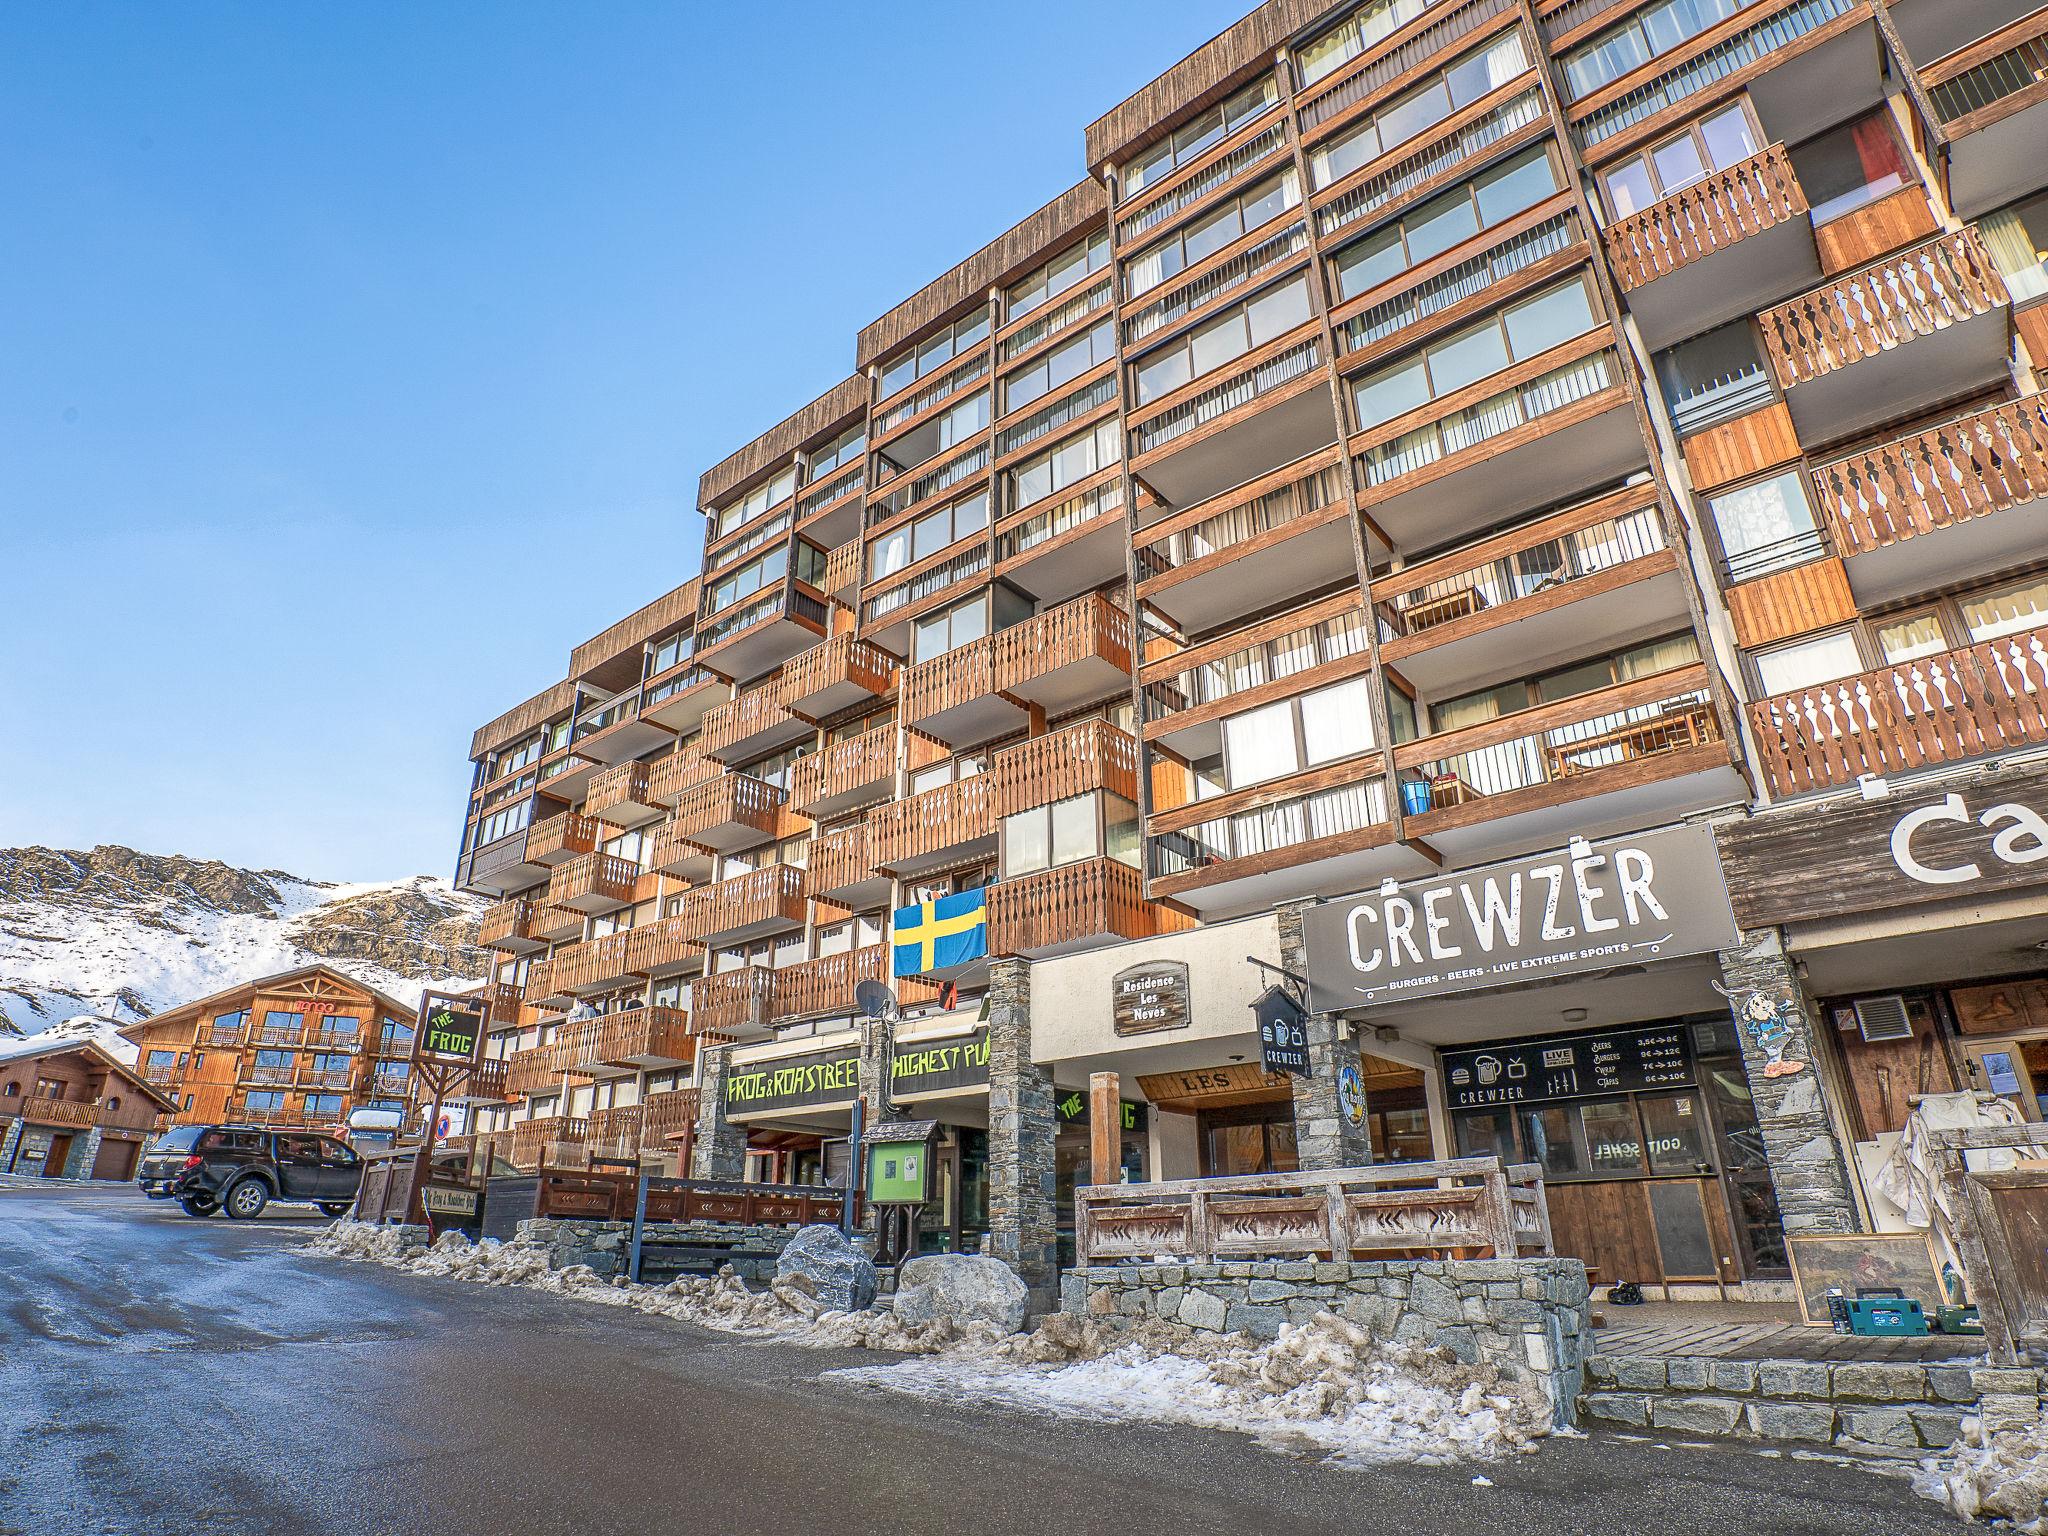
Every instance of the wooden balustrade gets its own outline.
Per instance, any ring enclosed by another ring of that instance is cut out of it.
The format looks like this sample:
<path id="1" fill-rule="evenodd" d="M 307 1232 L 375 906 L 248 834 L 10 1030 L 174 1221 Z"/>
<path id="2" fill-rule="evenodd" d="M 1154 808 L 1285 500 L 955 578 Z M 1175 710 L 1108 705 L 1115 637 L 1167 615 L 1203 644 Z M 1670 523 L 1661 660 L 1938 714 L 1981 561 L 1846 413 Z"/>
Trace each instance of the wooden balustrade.
<path id="1" fill-rule="evenodd" d="M 598 989 L 632 976 L 631 930 L 592 939 L 557 952 L 552 958 L 552 983 L 557 990 L 572 991 Z"/>
<path id="2" fill-rule="evenodd" d="M 702 928 L 707 939 L 772 925 L 802 927 L 807 915 L 807 872 L 803 867 L 778 863 L 732 877 L 704 889 Z"/>
<path id="3" fill-rule="evenodd" d="M 841 633 L 802 653 L 787 664 L 781 676 L 779 696 L 790 708 L 802 708 L 805 703 L 850 685 L 873 697 L 886 694 L 893 683 L 900 665 L 895 657 L 870 642 L 856 638 L 850 633 Z M 843 548 L 858 551 L 857 540 Z"/>
<path id="4" fill-rule="evenodd" d="M 692 750 L 673 753 L 655 759 L 648 765 L 647 792 L 652 802 L 672 807 L 688 789 L 715 778 L 724 771 L 721 765 Z"/>
<path id="5" fill-rule="evenodd" d="M 863 544 L 860 539 L 856 538 L 834 548 L 828 553 L 824 569 L 821 590 L 830 598 L 845 601 L 857 592 L 860 582 L 860 562 Z"/>
<path id="6" fill-rule="evenodd" d="M 64 1099 L 41 1095 L 27 1095 L 20 1098 L 20 1117 L 24 1122 L 48 1126 L 88 1129 L 99 1122 L 101 1106 L 92 1102 Z"/>
<path id="7" fill-rule="evenodd" d="M 1342 1261 L 1356 1254 L 1395 1253 L 1450 1258 L 1483 1248 L 1497 1258 L 1553 1253 L 1551 1227 L 1539 1164 L 1502 1165 L 1496 1157 L 1470 1157 L 1333 1170 L 1081 1187 L 1075 1191 L 1077 1264 L 1166 1255 L 1179 1260 L 1229 1260 L 1319 1253 Z"/>
<path id="8" fill-rule="evenodd" d="M 995 754 L 988 774 L 994 786 L 995 811 L 999 818 L 1099 789 L 1133 801 L 1138 800 L 1138 750 L 1135 738 L 1102 720 L 1092 720 L 1028 740 Z"/>
<path id="9" fill-rule="evenodd" d="M 556 1044 L 550 1043 L 517 1052 L 506 1060 L 505 1087 L 508 1092 L 523 1097 L 530 1097 L 551 1092 L 559 1085 L 563 1070 L 563 1053 Z"/>
<path id="10" fill-rule="evenodd" d="M 1782 388 L 1790 389 L 1921 336 L 1927 335 L 2009 303 L 2007 289 L 1973 225 L 1896 253 L 1759 314 L 1764 350 Z"/>
<path id="11" fill-rule="evenodd" d="M 639 871 L 633 860 L 616 855 L 593 853 L 576 858 L 556 868 L 548 884 L 548 901 L 555 906 L 595 911 L 627 906 L 632 902 Z"/>
<path id="12" fill-rule="evenodd" d="M 636 1104 L 591 1110 L 586 1145 L 589 1152 L 598 1156 L 621 1159 L 632 1159 L 638 1157 L 642 1135 L 642 1106 Z"/>
<path id="13" fill-rule="evenodd" d="M 886 870 L 916 859 L 937 855 L 994 836 L 996 825 L 994 786 L 988 775 L 976 775 L 877 807 L 867 818 L 869 856 L 875 869 Z"/>
<path id="14" fill-rule="evenodd" d="M 637 926 L 627 932 L 627 961 L 630 971 L 637 975 L 651 975 L 660 971 L 686 968 L 700 960 L 702 925 L 700 891 L 685 893 L 682 909 L 668 916 Z"/>
<path id="15" fill-rule="evenodd" d="M 887 724 L 833 744 L 791 765 L 789 772 L 789 803 L 801 813 L 825 801 L 868 792 L 892 784 L 896 765 L 896 728 Z"/>
<path id="16" fill-rule="evenodd" d="M 1755 155 L 1713 173 L 1633 215 L 1618 220 L 1605 231 L 1606 249 L 1621 289 L 1634 290 L 1753 235 L 1808 213 L 1808 204 L 1782 144 L 1776 142 Z"/>
<path id="17" fill-rule="evenodd" d="M 630 819 L 613 825 L 634 825 L 644 813 L 655 808 L 649 789 L 650 768 L 646 762 L 627 761 L 604 770 L 593 777 L 586 792 L 584 809 L 586 814 L 600 821 L 608 820 L 606 811 L 624 810 Z"/>
<path id="18" fill-rule="evenodd" d="M 875 872 L 869 860 L 866 823 L 856 823 L 836 831 L 818 836 L 811 843 L 807 859 L 812 891 L 822 898 L 875 878 Z"/>
<path id="19" fill-rule="evenodd" d="M 996 692 L 993 641 L 986 635 L 929 660 L 904 668 L 900 681 L 900 709 L 903 720 L 912 725 Z"/>
<path id="20" fill-rule="evenodd" d="M 695 1058 L 696 1044 L 688 1014 L 682 1009 L 655 1005 L 608 1014 L 595 1021 L 586 1059 L 613 1066 L 629 1066 L 645 1061 L 688 1062 Z"/>
<path id="21" fill-rule="evenodd" d="M 794 1017 L 814 1013 L 855 1009 L 854 989 L 863 981 L 888 982 L 891 978 L 891 951 L 883 944 L 822 956 L 779 969 L 775 974 L 774 1010 L 777 1017 Z"/>
<path id="22" fill-rule="evenodd" d="M 696 743 L 697 751 L 708 757 L 717 757 L 767 732 L 790 732 L 804 724 L 784 703 L 781 677 L 777 676 L 736 694 L 728 701 L 711 709 L 705 716 Z"/>
<path id="23" fill-rule="evenodd" d="M 490 1022 L 498 1024 L 515 1024 L 519 1022 L 520 1010 L 524 1003 L 524 988 L 516 982 L 489 981 L 480 989 L 479 998 L 484 1003 L 487 1017 Z"/>
<path id="24" fill-rule="evenodd" d="M 2048 493 L 2048 397 L 2035 393 L 1815 466 L 1810 479 L 1838 551 L 1846 557 L 1867 553 L 1912 537 L 2026 503 Z"/>
<path id="25" fill-rule="evenodd" d="M 642 1145 L 650 1147 L 693 1131 L 698 1114 L 699 1098 L 698 1089 L 691 1087 L 656 1093 L 644 1100 L 642 1107 Z"/>
<path id="26" fill-rule="evenodd" d="M 1105 938 L 1140 939 L 1193 926 L 1193 920 L 1171 908 L 1146 900 L 1142 874 L 1131 866 L 1114 859 L 1095 858 L 1001 881 L 988 889 L 989 951 L 996 955 L 1016 955 L 1056 949 Z"/>
<path id="27" fill-rule="evenodd" d="M 679 798 L 670 825 L 675 836 L 685 841 L 695 841 L 704 835 L 740 827 L 766 837 L 775 834 L 778 813 L 787 801 L 786 791 L 745 774 L 728 772 L 718 778 L 692 787 Z"/>
<path id="28" fill-rule="evenodd" d="M 1009 693 L 1071 665 L 1091 660 L 1101 660 L 1128 674 L 1132 669 L 1132 627 L 1129 615 L 1102 593 L 1088 593 L 993 635 L 992 683 L 995 689 Z"/>
<path id="29" fill-rule="evenodd" d="M 527 836 L 526 857 L 529 862 L 552 863 L 574 856 L 588 855 L 596 849 L 600 835 L 600 828 L 594 818 L 574 812 L 566 812 L 531 825 Z"/>
<path id="30" fill-rule="evenodd" d="M 561 1115 L 553 1115 L 517 1123 L 511 1129 L 510 1160 L 515 1167 L 525 1170 L 537 1169 L 553 1159 L 560 1150 L 571 1148 L 580 1150 L 588 1143 L 589 1123 L 586 1118 Z"/>
<path id="31" fill-rule="evenodd" d="M 698 1031 L 703 1034 L 734 1035 L 755 1025 L 758 1013 L 763 1017 L 773 995 L 776 972 L 751 965 L 699 977 L 692 983 L 691 1016 Z"/>
<path id="32" fill-rule="evenodd" d="M 2037 628 L 1810 686 L 1754 702 L 1748 711 L 1761 765 L 1775 795 L 1789 795 L 1855 783 L 1862 774 L 1885 775 L 1966 760 L 2048 742 L 2048 628 Z"/>
<path id="33" fill-rule="evenodd" d="M 518 949 L 537 940 L 532 927 L 535 909 L 532 903 L 523 898 L 497 902 L 486 909 L 479 922 L 478 944 L 488 948 Z"/>
<path id="34" fill-rule="evenodd" d="M 456 1097 L 476 1101 L 503 1101 L 507 1096 L 507 1068 L 505 1062 L 498 1060 L 480 1060 L 470 1066 L 466 1080 Z"/>

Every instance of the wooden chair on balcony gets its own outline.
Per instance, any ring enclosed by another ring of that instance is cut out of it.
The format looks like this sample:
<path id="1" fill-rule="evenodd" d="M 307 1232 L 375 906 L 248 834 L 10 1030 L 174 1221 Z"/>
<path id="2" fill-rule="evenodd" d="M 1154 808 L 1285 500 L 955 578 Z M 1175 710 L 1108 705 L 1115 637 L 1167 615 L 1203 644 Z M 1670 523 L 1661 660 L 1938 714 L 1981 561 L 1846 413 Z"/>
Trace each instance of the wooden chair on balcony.
<path id="1" fill-rule="evenodd" d="M 1480 791 L 1467 784 L 1456 772 L 1445 772 L 1430 776 L 1429 783 L 1432 809 L 1441 809 L 1460 805 L 1482 798 Z"/>
<path id="2" fill-rule="evenodd" d="M 1475 613 L 1487 606 L 1484 596 L 1475 588 L 1465 588 L 1410 606 L 1404 615 L 1408 632 L 1414 634 Z"/>
<path id="3" fill-rule="evenodd" d="M 1702 745 L 1714 739 L 1710 709 L 1705 703 L 1693 703 L 1652 715 L 1581 740 L 1543 748 L 1552 778 L 1566 777 L 1625 762 L 1657 756 Z"/>

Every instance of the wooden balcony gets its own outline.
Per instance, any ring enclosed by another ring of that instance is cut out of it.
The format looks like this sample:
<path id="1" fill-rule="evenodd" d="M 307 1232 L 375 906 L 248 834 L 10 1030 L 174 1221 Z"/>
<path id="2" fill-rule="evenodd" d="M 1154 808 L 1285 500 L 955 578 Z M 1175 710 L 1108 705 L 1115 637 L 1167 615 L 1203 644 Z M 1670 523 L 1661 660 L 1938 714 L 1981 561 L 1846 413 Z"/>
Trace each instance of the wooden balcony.
<path id="1" fill-rule="evenodd" d="M 691 749 L 654 759 L 648 766 L 648 795 L 659 805 L 671 807 L 690 789 L 715 778 L 724 771 L 721 765 Z"/>
<path id="2" fill-rule="evenodd" d="M 1920 69 L 1920 76 L 1939 123 L 1950 205 L 1963 217 L 1974 217 L 2041 186 L 2039 151 L 2048 138 L 2048 11 L 2038 9 Z"/>
<path id="3" fill-rule="evenodd" d="M 736 852 L 771 839 L 777 832 L 779 815 L 788 798 L 786 791 L 744 774 L 728 772 L 716 779 L 692 787 L 679 798 L 669 826 L 675 837 L 717 852 Z"/>
<path id="4" fill-rule="evenodd" d="M 776 973 L 766 968 L 751 965 L 703 976 L 692 982 L 691 1018 L 699 1034 L 739 1037 L 756 1032 L 766 1024 Z"/>
<path id="5" fill-rule="evenodd" d="M 665 814 L 665 806 L 652 798 L 649 785 L 650 766 L 647 762 L 629 761 L 603 771 L 592 779 L 584 803 L 585 814 L 613 828 L 634 829 L 659 819 Z"/>
<path id="6" fill-rule="evenodd" d="M 1759 700 L 1748 707 L 1761 768 L 1775 796 L 1787 796 L 1855 784 L 1860 776 L 1901 774 L 2035 746 L 2048 740 L 2048 628 L 2025 631 Z"/>
<path id="7" fill-rule="evenodd" d="M 751 759 L 814 735 L 815 728 L 784 704 L 780 677 L 737 692 L 730 701 L 711 710 L 705 717 L 695 748 L 703 755 L 727 763 Z"/>
<path id="8" fill-rule="evenodd" d="M 513 954 L 526 954 L 545 947 L 545 940 L 536 929 L 537 905 L 524 899 L 515 899 L 497 903 L 486 909 L 479 923 L 478 943 L 482 946 Z"/>
<path id="9" fill-rule="evenodd" d="M 617 1160 L 634 1160 L 639 1156 L 642 1131 L 642 1109 L 639 1104 L 593 1109 L 589 1117 L 589 1130 L 585 1145 L 588 1155 Z"/>
<path id="10" fill-rule="evenodd" d="M 691 1087 L 655 1093 L 642 1102 L 642 1145 L 650 1149 L 693 1133 L 698 1114 L 699 1098 L 698 1089 Z"/>
<path id="11" fill-rule="evenodd" d="M 569 908 L 555 906 L 544 901 L 535 901 L 530 922 L 534 933 L 540 940 L 551 944 L 574 940 L 581 937 L 585 920 L 584 914 Z"/>
<path id="12" fill-rule="evenodd" d="M 1005 694 L 1055 714 L 1094 701 L 1112 692 L 1128 689 L 1132 667 L 1132 628 L 1129 614 L 1101 593 L 1091 593 L 1058 606 L 992 636 L 994 686 Z"/>
<path id="13" fill-rule="evenodd" d="M 554 1043 L 518 1051 L 506 1060 L 505 1088 L 508 1093 L 521 1097 L 530 1097 L 551 1093 L 560 1087 L 563 1074 L 563 1053 Z"/>
<path id="14" fill-rule="evenodd" d="M 521 1171 L 533 1171 L 543 1166 L 554 1166 L 566 1155 L 576 1163 L 583 1159 L 589 1135 L 589 1123 L 586 1118 L 563 1115 L 552 1115 L 517 1123 L 511 1129 L 509 1160 Z"/>
<path id="15" fill-rule="evenodd" d="M 534 824 L 527 833 L 526 857 L 529 862 L 552 867 L 574 858 L 590 854 L 595 850 L 601 837 L 601 829 L 593 817 L 572 812 L 566 812 Z"/>
<path id="16" fill-rule="evenodd" d="M 500 981 L 485 982 L 478 996 L 485 1006 L 487 1019 L 490 1024 L 503 1026 L 516 1025 L 520 1020 L 520 1011 L 524 1003 L 524 988 L 516 983 Z"/>
<path id="17" fill-rule="evenodd" d="M 896 981 L 893 977 L 892 949 L 885 943 L 815 958 L 773 972 L 772 1014 L 778 1021 L 816 1014 L 856 1012 L 855 989 L 863 982 L 874 981 L 893 986 L 900 1003 L 925 1002 L 936 996 L 936 987 L 910 980 Z"/>
<path id="18" fill-rule="evenodd" d="M 548 900 L 552 905 L 587 914 L 601 914 L 618 910 L 632 904 L 639 871 L 634 861 L 617 855 L 591 853 L 557 866 L 548 886 Z"/>
<path id="19" fill-rule="evenodd" d="M 1020 955 L 1037 958 L 1100 946 L 1114 941 L 1147 938 L 1193 926 L 1193 918 L 1146 898 L 1143 877 L 1136 868 L 1114 859 L 1096 858 L 1002 881 L 991 887 L 988 896 L 989 948 L 991 955 Z"/>
<path id="20" fill-rule="evenodd" d="M 700 668 L 691 666 L 672 674 L 649 679 L 644 690 L 643 717 L 678 733 L 695 731 L 711 708 L 729 699 L 731 690 L 725 682 Z"/>
<path id="21" fill-rule="evenodd" d="M 956 748 L 971 745 L 1019 729 L 1029 716 L 1022 702 L 1001 696 L 995 686 L 994 641 L 986 636 L 902 670 L 899 698 L 903 724 Z"/>
<path id="22" fill-rule="evenodd" d="M 801 583 L 793 582 L 746 599 L 715 615 L 706 615 L 696 632 L 700 663 L 741 685 L 757 680 L 826 637 L 830 611 L 822 595 Z"/>
<path id="23" fill-rule="evenodd" d="M 299 1076 L 297 1086 L 306 1091 L 345 1091 L 351 1086 L 354 1074 L 346 1070 L 321 1071 L 309 1070 Z"/>
<path id="24" fill-rule="evenodd" d="M 555 956 L 531 961 L 527 968 L 525 983 L 525 996 L 529 1006 L 552 1010 L 568 1007 L 573 1000 L 573 995 L 557 982 L 557 960 L 570 953 L 575 945 L 556 950 Z"/>
<path id="25" fill-rule="evenodd" d="M 887 795 L 894 786 L 897 756 L 897 730 L 892 723 L 832 744 L 792 765 L 789 771 L 789 804 L 800 813 L 811 818 L 827 818 L 858 805 Z M 912 742 L 925 745 L 927 762 L 945 754 L 927 739 L 913 735 Z"/>
<path id="26" fill-rule="evenodd" d="M 697 912 L 696 891 L 686 897 L 684 911 L 636 926 L 627 933 L 627 963 L 632 974 L 648 976 L 666 975 L 697 968 L 704 959 L 700 945 L 702 924 Z"/>
<path id="27" fill-rule="evenodd" d="M 552 981 L 556 990 L 582 996 L 619 988 L 634 979 L 629 930 L 592 939 L 559 952 L 552 958 Z"/>
<path id="28" fill-rule="evenodd" d="M 50 1127 L 89 1129 L 100 1122 L 101 1106 L 96 1103 L 37 1095 L 26 1095 L 12 1103 L 19 1103 L 19 1116 L 25 1123 Z M 11 1101 L 0 1100 L 1 1105 Z"/>
<path id="29" fill-rule="evenodd" d="M 1101 720 L 1090 720 L 1007 748 L 995 755 L 988 774 L 994 786 L 995 814 L 1001 818 L 1067 798 L 1102 790 L 1134 802 L 1138 800 L 1138 745 L 1134 737 Z"/>
<path id="30" fill-rule="evenodd" d="M 808 912 L 806 871 L 802 867 L 777 863 L 720 882 L 702 892 L 700 924 L 704 943 L 715 946 L 731 945 L 803 928 Z"/>
<path id="31" fill-rule="evenodd" d="M 1604 236 L 1608 259 L 1649 346 L 1654 349 L 1743 314 L 1801 284 L 1817 280 L 1821 271 L 1806 199 L 1782 144 L 1772 144 L 1756 155 L 1707 176 L 1639 212 L 1608 226 Z"/>
<path id="32" fill-rule="evenodd" d="M 645 857 L 649 871 L 692 881 L 702 880 L 710 874 L 715 866 L 715 856 L 711 851 L 679 835 L 672 822 L 655 828 L 649 840 Z"/>
<path id="33" fill-rule="evenodd" d="M 2048 493 L 2048 397 L 2034 393 L 1814 466 L 1810 476 L 1816 502 L 1858 597 L 1867 602 L 1928 590 L 1965 574 L 2006 568 L 2032 558 L 2048 535 L 2038 515 Z M 2023 507 L 2022 516 L 2003 516 Z"/>
<path id="34" fill-rule="evenodd" d="M 851 606 L 858 594 L 861 576 L 862 540 L 853 539 L 834 548 L 828 553 L 821 589 L 829 599 Z"/>
<path id="35" fill-rule="evenodd" d="M 996 830 L 994 785 L 986 775 L 977 775 L 878 807 L 867 817 L 868 851 L 874 868 L 907 876 L 994 850 Z"/>
<path id="36" fill-rule="evenodd" d="M 1821 441 L 2004 378 L 2009 341 L 2008 293 L 1974 225 L 1902 250 L 1757 315 L 1765 352 L 1803 441 Z"/>
<path id="37" fill-rule="evenodd" d="M 787 707 L 813 720 L 825 718 L 867 700 L 886 695 L 894 685 L 899 663 L 893 655 L 868 642 L 843 632 L 790 661 L 781 677 L 781 699 Z M 857 550 L 859 542 L 845 547 Z"/>
<path id="38" fill-rule="evenodd" d="M 508 1096 L 506 1084 L 507 1070 L 504 1061 L 483 1060 L 472 1064 L 463 1079 L 449 1096 L 449 1102 L 478 1104 L 505 1102 Z"/>
<path id="39" fill-rule="evenodd" d="M 669 1007 L 647 1007 L 610 1014 L 598 1021 L 589 1053 L 592 1059 L 606 1066 L 633 1069 L 661 1069 L 694 1061 L 698 1043 L 685 1010 Z"/>
<path id="40" fill-rule="evenodd" d="M 815 899 L 853 906 L 888 895 L 889 879 L 876 871 L 870 860 L 868 830 L 864 821 L 813 838 L 807 857 L 810 890 Z"/>

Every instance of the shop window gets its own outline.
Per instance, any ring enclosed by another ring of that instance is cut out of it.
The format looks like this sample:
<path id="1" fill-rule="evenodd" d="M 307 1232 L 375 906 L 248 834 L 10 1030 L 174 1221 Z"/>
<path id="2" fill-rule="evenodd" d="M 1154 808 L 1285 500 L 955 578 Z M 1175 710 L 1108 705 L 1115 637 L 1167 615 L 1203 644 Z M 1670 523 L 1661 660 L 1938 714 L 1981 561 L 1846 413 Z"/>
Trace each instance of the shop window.
<path id="1" fill-rule="evenodd" d="M 1638 1099 L 1651 1174 L 1697 1174 L 1711 1165 L 1704 1143 L 1703 1125 L 1696 1097 L 1690 1094 L 1643 1096 Z"/>
<path id="2" fill-rule="evenodd" d="M 1539 1164 L 1547 1178 L 1581 1177 L 1590 1171 L 1588 1154 L 1580 1136 L 1578 1105 L 1550 1105 L 1524 1108 L 1518 1111 L 1522 1138 L 1531 1159 Z"/>
<path id="3" fill-rule="evenodd" d="M 1811 220 L 1816 226 L 1830 221 L 1913 183 L 1917 178 L 1890 112 L 1882 108 L 1861 119 L 1834 129 L 1790 150 L 1789 158 L 1809 202 Z"/>

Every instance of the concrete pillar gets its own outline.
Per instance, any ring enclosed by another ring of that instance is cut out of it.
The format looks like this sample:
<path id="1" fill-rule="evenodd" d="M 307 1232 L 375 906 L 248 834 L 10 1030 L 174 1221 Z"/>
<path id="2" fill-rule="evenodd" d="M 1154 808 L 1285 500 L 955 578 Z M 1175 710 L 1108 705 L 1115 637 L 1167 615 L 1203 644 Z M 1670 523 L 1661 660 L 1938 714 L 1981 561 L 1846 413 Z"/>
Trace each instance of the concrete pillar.
<path id="1" fill-rule="evenodd" d="M 1051 1071 L 1031 1063 L 1030 962 L 1006 958 L 991 965 L 989 997 L 989 1252 L 1011 1266 L 1031 1289 L 1031 1311 L 1051 1311 L 1056 1305 L 1057 1265 L 1055 1143 L 1058 1125 Z"/>
<path id="2" fill-rule="evenodd" d="M 1321 1171 L 1370 1165 L 1372 1161 L 1369 1126 L 1361 1075 L 1354 1099 L 1358 1112 L 1355 1122 L 1345 1111 L 1338 1093 L 1338 1073 L 1345 1065 L 1358 1070 L 1361 1057 L 1342 1020 L 1334 1015 L 1311 1015 L 1308 1021 L 1310 1076 L 1291 1078 L 1299 1164 L 1303 1171 Z M 1296 976 L 1307 976 L 1301 908 L 1285 905 L 1277 910 L 1281 965 Z M 1303 990 L 1294 983 L 1287 984 L 1300 997 Z"/>
<path id="3" fill-rule="evenodd" d="M 727 1117 L 725 1099 L 728 1047 L 705 1050 L 699 1057 L 698 1084 L 699 1102 L 690 1176 L 699 1180 L 738 1181 L 745 1175 L 746 1128 L 733 1124 Z"/>
<path id="4" fill-rule="evenodd" d="M 1785 949 L 1781 930 L 1766 929 L 1739 933 L 1737 947 L 1720 953 L 1722 984 L 1729 1001 L 1785 1231 L 1789 1233 L 1848 1233 L 1860 1228 L 1845 1168 L 1853 1138 L 1832 1115 L 1815 1050 L 1823 1024 Z"/>

